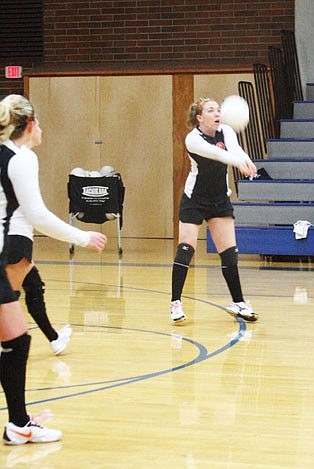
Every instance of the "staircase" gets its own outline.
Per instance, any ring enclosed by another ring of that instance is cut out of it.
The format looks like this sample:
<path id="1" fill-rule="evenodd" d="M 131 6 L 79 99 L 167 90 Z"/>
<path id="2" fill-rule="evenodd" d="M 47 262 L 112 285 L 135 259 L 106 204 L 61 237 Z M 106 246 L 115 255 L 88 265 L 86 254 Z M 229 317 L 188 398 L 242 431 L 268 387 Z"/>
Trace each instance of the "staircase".
<path id="1" fill-rule="evenodd" d="M 238 197 L 239 201 L 234 203 L 237 243 L 240 253 L 257 254 L 264 256 L 314 256 L 314 226 L 310 227 L 306 238 L 296 239 L 293 230 L 295 221 L 306 220 L 314 225 L 314 84 L 308 83 L 306 89 L 307 101 L 294 101 L 293 119 L 285 119 L 280 122 L 280 138 L 267 140 L 267 159 L 253 160 L 258 168 L 264 168 L 272 179 L 238 180 Z M 217 252 L 208 230 L 207 232 L 207 252 Z"/>

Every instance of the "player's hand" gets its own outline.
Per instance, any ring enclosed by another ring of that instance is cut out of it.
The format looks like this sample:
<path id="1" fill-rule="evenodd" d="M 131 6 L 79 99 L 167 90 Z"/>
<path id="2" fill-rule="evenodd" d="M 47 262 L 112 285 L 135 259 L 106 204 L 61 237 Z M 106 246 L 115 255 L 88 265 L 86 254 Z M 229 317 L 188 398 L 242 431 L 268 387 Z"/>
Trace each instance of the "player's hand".
<path id="1" fill-rule="evenodd" d="M 89 231 L 90 236 L 90 240 L 87 246 L 86 247 L 90 249 L 92 249 L 98 252 L 102 252 L 107 242 L 107 237 L 103 234 L 99 232 Z"/>
<path id="2" fill-rule="evenodd" d="M 257 169 L 254 163 L 248 158 L 246 159 L 240 163 L 239 168 L 240 172 L 246 176 L 247 177 L 252 177 L 256 175 L 257 173 Z"/>

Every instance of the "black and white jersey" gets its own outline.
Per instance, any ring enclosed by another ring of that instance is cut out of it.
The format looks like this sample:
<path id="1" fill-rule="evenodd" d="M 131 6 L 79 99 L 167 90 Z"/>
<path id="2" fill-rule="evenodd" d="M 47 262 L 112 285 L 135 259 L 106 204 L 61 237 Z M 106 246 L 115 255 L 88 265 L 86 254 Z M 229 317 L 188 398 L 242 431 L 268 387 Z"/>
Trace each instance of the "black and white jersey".
<path id="1" fill-rule="evenodd" d="M 8 233 L 10 219 L 14 211 L 19 205 L 16 197 L 14 191 L 12 184 L 8 176 L 8 166 L 11 158 L 15 155 L 14 151 L 3 145 L 0 148 L 0 253 L 2 253 L 7 233 Z"/>
<path id="2" fill-rule="evenodd" d="M 5 157 L 1 163 L 1 172 L 3 167 L 3 183 L 1 173 L 1 192 L 0 196 L 1 218 L 2 227 L 1 236 L 4 236 L 7 225 L 8 214 L 12 217 L 12 210 L 18 208 L 11 219 L 9 234 L 16 234 L 25 236 L 32 238 L 33 228 L 50 237 L 63 241 L 76 244 L 82 246 L 87 246 L 90 240 L 90 235 L 87 231 L 83 231 L 70 225 L 59 218 L 47 209 L 43 201 L 39 185 L 38 174 L 38 162 L 36 154 L 25 146 L 17 147 L 11 140 L 7 140 L 0 148 L 3 155 L 9 155 L 6 162 Z"/>
<path id="3" fill-rule="evenodd" d="M 191 199 L 205 205 L 216 201 L 231 193 L 228 184 L 228 164 L 236 166 L 249 157 L 239 145 L 236 134 L 231 127 L 222 124 L 219 128 L 214 137 L 209 136 L 205 134 L 199 129 L 195 128 L 186 136 L 185 143 L 191 163 L 191 169 L 185 184 L 184 193 Z"/>

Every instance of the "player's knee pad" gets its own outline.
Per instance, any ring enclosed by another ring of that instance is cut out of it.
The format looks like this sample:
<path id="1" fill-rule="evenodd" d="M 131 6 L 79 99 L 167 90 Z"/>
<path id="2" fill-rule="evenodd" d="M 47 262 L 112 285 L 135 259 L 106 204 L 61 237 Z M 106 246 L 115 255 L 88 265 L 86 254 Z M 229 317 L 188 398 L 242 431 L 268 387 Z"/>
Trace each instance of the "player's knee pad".
<path id="1" fill-rule="evenodd" d="M 238 247 L 234 246 L 227 249 L 221 253 L 219 254 L 221 259 L 221 264 L 222 268 L 229 268 L 237 265 L 238 263 Z"/>
<path id="2" fill-rule="evenodd" d="M 186 243 L 180 243 L 177 248 L 176 257 L 175 255 L 174 263 L 177 264 L 187 267 L 188 267 L 190 263 L 195 251 L 193 247 L 190 245 Z"/>
<path id="3" fill-rule="evenodd" d="M 22 285 L 24 289 L 25 293 L 25 300 L 28 307 L 32 309 L 32 305 L 33 306 L 40 304 L 44 302 L 44 298 L 45 286 L 44 282 L 42 281 L 37 268 L 34 266 L 25 278 Z"/>
<path id="4" fill-rule="evenodd" d="M 2 350 L 1 359 L 4 359 L 8 356 L 7 353 L 9 354 L 11 360 L 12 355 L 16 356 L 16 360 L 23 360 L 27 359 L 31 341 L 31 337 L 27 332 L 14 339 L 7 341 L 2 341 L 1 344 Z"/>

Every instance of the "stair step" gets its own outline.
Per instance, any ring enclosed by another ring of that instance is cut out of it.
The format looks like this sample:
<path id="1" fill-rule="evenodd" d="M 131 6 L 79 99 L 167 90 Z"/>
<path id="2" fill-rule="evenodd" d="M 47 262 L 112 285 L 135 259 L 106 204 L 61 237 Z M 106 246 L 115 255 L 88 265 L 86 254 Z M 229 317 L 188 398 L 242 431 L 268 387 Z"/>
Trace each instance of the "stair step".
<path id="1" fill-rule="evenodd" d="M 273 157 L 278 158 L 314 158 L 314 138 L 308 139 L 294 139 L 289 138 L 285 139 L 271 139 L 267 140 L 267 155 L 269 159 Z"/>
<path id="2" fill-rule="evenodd" d="M 272 179 L 240 180 L 237 183 L 239 201 L 233 203 L 236 226 L 237 243 L 240 253 L 267 255 L 302 256 L 314 256 L 314 226 L 309 227 L 306 239 L 296 239 L 293 229 L 295 221 L 304 220 L 314 223 L 314 96 L 312 84 L 307 85 L 307 101 L 294 102 L 294 119 L 282 119 L 281 124 L 281 139 L 271 139 L 267 141 L 267 159 L 258 159 L 253 161 L 258 168 L 264 168 Z M 216 252 L 215 246 L 207 229 L 207 252 Z"/>
<path id="3" fill-rule="evenodd" d="M 314 138 L 314 119 L 285 119 L 280 121 L 280 137 L 284 139 L 286 138 L 307 139 Z"/>
<path id="4" fill-rule="evenodd" d="M 238 199 L 244 201 L 285 201 L 283 202 L 293 201 L 314 202 L 314 180 L 277 180 L 274 179 L 270 180 L 238 180 Z"/>
<path id="5" fill-rule="evenodd" d="M 254 163 L 258 169 L 263 167 L 273 179 L 314 179 L 314 159 L 309 158 L 305 159 L 283 159 L 270 158 L 266 159 L 258 159 L 254 160 Z"/>
<path id="6" fill-rule="evenodd" d="M 314 256 L 314 227 L 310 227 L 306 238 L 297 240 L 293 231 L 293 225 L 289 226 L 273 226 L 265 225 L 263 226 L 236 226 L 236 236 L 238 249 L 240 254 L 258 254 L 267 256 L 272 255 L 303 256 Z M 207 252 L 212 253 L 217 251 L 211 238 L 209 230 L 207 228 Z"/>
<path id="7" fill-rule="evenodd" d="M 270 224 L 281 225 L 291 225 L 300 220 L 306 220 L 314 224 L 314 203 L 308 202 L 302 203 L 304 202 L 280 202 L 276 203 L 264 202 L 233 202 L 234 210 L 235 220 L 238 225 L 247 225 L 251 224 L 260 225 Z"/>
<path id="8" fill-rule="evenodd" d="M 314 83 L 306 83 L 306 99 L 309 100 L 314 100 Z"/>
<path id="9" fill-rule="evenodd" d="M 295 118 L 314 119 L 314 100 L 308 100 L 306 101 L 295 101 L 293 105 L 293 117 Z"/>

